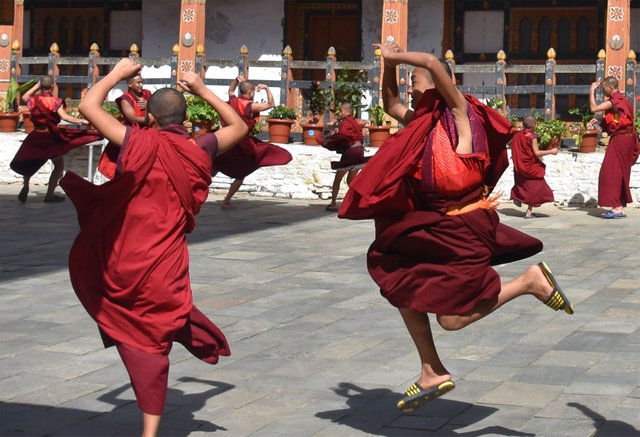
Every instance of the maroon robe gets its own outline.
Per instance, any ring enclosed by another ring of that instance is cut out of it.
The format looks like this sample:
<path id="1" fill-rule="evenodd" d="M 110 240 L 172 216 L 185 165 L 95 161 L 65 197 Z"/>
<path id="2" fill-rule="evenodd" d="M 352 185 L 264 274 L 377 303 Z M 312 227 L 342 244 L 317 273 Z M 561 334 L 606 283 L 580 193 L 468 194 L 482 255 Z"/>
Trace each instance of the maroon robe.
<path id="1" fill-rule="evenodd" d="M 495 210 L 479 208 L 457 215 L 448 215 L 448 211 L 481 201 L 484 189 L 488 193 L 508 166 L 506 144 L 511 136 L 511 127 L 507 119 L 470 96 L 466 95 L 473 136 L 473 153 L 466 155 L 455 154 L 456 135 L 444 101 L 434 89 L 425 93 L 416 106 L 413 120 L 404 128 L 392 136 L 369 162 L 352 184 L 339 212 L 339 217 L 353 219 L 374 218 L 377 235 L 368 252 L 368 270 L 384 296 L 395 306 L 439 314 L 463 314 L 472 310 L 480 301 L 496 299 L 501 288 L 500 277 L 490 265 L 514 261 L 533 255 L 543 249 L 540 241 L 501 223 Z M 442 152 L 442 137 L 434 138 L 436 132 L 449 134 L 446 144 L 467 169 L 450 181 L 435 160 Z"/>
<path id="2" fill-rule="evenodd" d="M 238 179 L 242 179 L 262 167 L 284 165 L 292 160 L 291 154 L 285 149 L 273 144 L 261 141 L 256 137 L 251 134 L 251 131 L 257 120 L 253 115 L 250 101 L 232 96 L 229 101 L 229 103 L 245 122 L 249 128 L 250 133 L 247 137 L 240 141 L 237 145 L 214 159 L 212 170 L 212 174 L 220 172 L 232 178 Z"/>
<path id="3" fill-rule="evenodd" d="M 606 111 L 605 116 L 601 122 L 602 129 L 609 134 L 610 138 L 599 174 L 598 187 L 598 202 L 599 206 L 616 207 L 625 206 L 632 201 L 630 186 L 631 169 L 640 154 L 640 145 L 633 125 L 634 117 L 632 106 L 624 94 L 616 91 L 610 98 L 613 108 Z"/>
<path id="4" fill-rule="evenodd" d="M 69 254 L 69 268 L 72 285 L 83 306 L 97 323 L 106 346 L 117 345 L 131 377 L 141 408 L 151 414 L 161 414 L 166 390 L 167 356 L 174 340 L 180 342 L 196 357 L 208 363 L 216 364 L 219 355 L 230 355 L 228 345 L 222 332 L 193 305 L 189 274 L 189 257 L 185 235 L 195 228 L 195 217 L 209 193 L 211 156 L 187 137 L 186 130 L 174 127 L 163 130 L 129 128 L 120 158 L 122 171 L 116 178 L 100 186 L 93 185 L 73 173 L 68 173 L 59 183 L 77 208 L 80 231 Z M 145 354 L 151 355 L 150 360 L 160 360 L 160 365 L 151 367 L 164 374 L 148 376 L 152 369 L 145 367 Z M 156 389 L 151 392 L 142 388 L 148 385 L 148 378 Z"/>
<path id="5" fill-rule="evenodd" d="M 364 138 L 362 125 L 350 114 L 339 122 L 336 132 L 331 135 L 320 142 L 324 148 L 334 151 L 342 155 L 340 160 L 331 162 L 332 169 L 337 170 L 348 170 L 360 168 L 370 159 L 364 156 L 364 147 L 362 144 Z"/>
<path id="6" fill-rule="evenodd" d="M 511 191 L 511 199 L 534 207 L 538 207 L 544 203 L 553 202 L 554 198 L 553 192 L 544 179 L 545 173 L 545 165 L 535 154 L 532 145 L 532 140 L 537 137 L 535 133 L 528 129 L 515 133 L 510 143 L 514 168 L 514 185 Z"/>
<path id="7" fill-rule="evenodd" d="M 61 156 L 76 148 L 103 138 L 97 131 L 73 128 L 63 128 L 58 126 L 61 120 L 57 112 L 60 107 L 64 107 L 64 100 L 53 96 L 50 91 L 43 91 L 29 99 L 28 105 L 35 130 L 27 136 L 10 164 L 11 169 L 24 176 L 30 177 L 38 171 L 47 160 Z"/>

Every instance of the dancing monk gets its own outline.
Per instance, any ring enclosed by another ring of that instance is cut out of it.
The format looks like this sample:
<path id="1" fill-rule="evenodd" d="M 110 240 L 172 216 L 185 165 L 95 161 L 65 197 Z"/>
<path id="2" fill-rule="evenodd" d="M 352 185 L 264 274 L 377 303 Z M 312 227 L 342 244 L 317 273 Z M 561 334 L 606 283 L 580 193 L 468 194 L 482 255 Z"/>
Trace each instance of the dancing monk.
<path id="1" fill-rule="evenodd" d="M 148 104 L 149 127 L 143 129 L 124 125 L 102 110 L 101 106 L 108 92 L 122 80 L 138 74 L 141 66 L 131 59 L 122 59 L 111 72 L 90 89 L 79 110 L 108 140 L 122 148 L 119 160 L 120 173 L 104 185 L 97 186 L 72 173 L 66 174 L 60 183 L 77 208 L 80 230 L 69 255 L 69 268 L 72 285 L 82 304 L 98 325 L 105 347 L 116 346 L 129 374 L 138 404 L 143 413 L 143 436 L 156 435 L 165 402 L 169 364 L 168 355 L 174 341 L 180 342 L 196 357 L 210 364 L 216 363 L 220 355 L 229 355 L 228 343 L 221 331 L 193 305 L 189 274 L 189 255 L 185 236 L 195 228 L 195 218 L 207 197 L 213 157 L 237 143 L 247 132 L 246 126 L 231 108 L 207 89 L 201 78 L 192 72 L 184 73 L 179 86 L 199 96 L 212 105 L 227 125 L 215 133 L 192 140 L 183 124 L 186 117 L 186 103 L 183 94 L 172 88 L 163 88 L 153 94 Z"/>
<path id="2" fill-rule="evenodd" d="M 511 198 L 518 207 L 523 203 L 527 204 L 527 209 L 524 218 L 529 219 L 536 218 L 532 211 L 534 207 L 540 207 L 543 203 L 554 202 L 553 192 L 544 179 L 546 166 L 540 158 L 547 155 L 558 155 L 558 147 L 543 151 L 539 147 L 539 138 L 535 133 L 536 119 L 529 115 L 523 119 L 524 129 L 514 135 L 510 143 L 514 168 L 514 185 L 511 191 Z"/>
<path id="3" fill-rule="evenodd" d="M 232 209 L 231 199 L 241 186 L 245 177 L 262 167 L 284 165 L 291 161 L 292 157 L 288 151 L 276 145 L 264 142 L 252 135 L 252 131 L 259 118 L 260 112 L 275 107 L 274 99 L 268 86 L 263 84 L 255 85 L 240 75 L 231 82 L 228 90 L 229 104 L 242 118 L 250 130 L 246 137 L 241 140 L 237 147 L 215 159 L 213 165 L 213 174 L 220 172 L 234 179 L 222 204 L 221 209 Z M 256 91 L 265 90 L 268 101 L 264 103 L 253 103 Z M 240 97 L 235 96 L 236 87 L 240 88 Z"/>
<path id="4" fill-rule="evenodd" d="M 63 120 L 69 123 L 88 125 L 88 121 L 71 116 L 65 111 L 66 104 L 62 98 L 56 97 L 52 94 L 54 83 L 53 76 L 43 76 L 37 85 L 30 89 L 22 98 L 29 108 L 31 119 L 34 125 L 34 131 L 27 136 L 10 164 L 11 169 L 23 176 L 23 187 L 18 195 L 18 200 L 22 203 L 26 202 L 29 191 L 30 178 L 40 169 L 49 158 L 53 164 L 53 169 L 50 175 L 46 194 L 43 200 L 47 203 L 64 201 L 64 197 L 55 194 L 55 190 L 64 171 L 64 154 L 80 146 L 103 139 L 95 130 L 59 127 L 59 123 Z M 39 89 L 40 93 L 34 93 Z"/>
<path id="5" fill-rule="evenodd" d="M 461 94 L 452 82 L 450 74 L 436 57 L 431 54 L 401 51 L 395 42 L 379 45 L 385 64 L 382 89 L 385 111 L 404 125 L 370 160 L 353 183 L 339 211 L 339 217 L 353 219 L 375 219 L 375 239 L 368 251 L 367 260 L 370 274 L 390 303 L 397 307 L 416 346 L 422 364 L 419 379 L 408 388 L 396 407 L 408 412 L 428 401 L 455 388 L 452 376 L 438 355 L 427 314 L 432 312 L 445 330 L 458 330 L 482 318 L 516 297 L 531 294 L 555 310 L 574 311 L 545 263 L 531 266 L 514 280 L 501 284 L 500 275 L 490 266 L 514 261 L 534 255 L 543 248 L 540 241 L 500 223 L 493 199 L 485 197 L 509 164 L 505 146 L 510 137 L 511 124 L 498 113 L 472 97 Z M 396 66 L 401 63 L 415 66 L 411 75 L 414 110 L 405 107 L 399 96 Z"/>
<path id="6" fill-rule="evenodd" d="M 627 204 L 632 202 L 630 187 L 631 168 L 635 163 L 640 153 L 640 146 L 634 126 L 634 115 L 632 105 L 624 95 L 618 89 L 618 80 L 612 75 L 603 80 L 592 83 L 590 94 L 590 110 L 594 113 L 604 112 L 604 116 L 601 122 L 602 129 L 609 134 L 610 138 L 599 174 L 598 185 L 598 205 L 612 208 L 600 216 L 606 219 L 617 219 L 626 217 L 625 208 Z M 595 99 L 595 90 L 601 86 L 605 99 L 602 103 L 598 104 Z"/>

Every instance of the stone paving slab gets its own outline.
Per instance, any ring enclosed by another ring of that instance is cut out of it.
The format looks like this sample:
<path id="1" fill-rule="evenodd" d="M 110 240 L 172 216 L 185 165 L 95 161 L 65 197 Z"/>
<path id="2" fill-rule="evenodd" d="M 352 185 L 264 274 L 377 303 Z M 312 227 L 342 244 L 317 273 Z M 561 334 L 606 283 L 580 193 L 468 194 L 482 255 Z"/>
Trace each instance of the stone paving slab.
<path id="1" fill-rule="evenodd" d="M 532 262 L 547 261 L 575 305 L 576 315 L 554 313 L 529 296 L 517 300 L 460 332 L 446 332 L 434 324 L 434 334 L 441 356 L 457 382 L 456 390 L 407 415 L 394 408 L 404 389 L 417 378 L 419 361 L 397 311 L 386 303 L 367 273 L 365 253 L 374 233 L 372 223 L 343 221 L 324 211 L 324 203 L 314 201 L 268 200 L 239 195 L 235 211 L 221 211 L 213 194 L 199 216 L 197 230 L 189 236 L 194 302 L 227 334 L 233 354 L 213 367 L 198 361 L 177 344 L 172 351 L 168 399 L 160 434 L 167 436 L 349 436 L 372 435 L 397 436 L 640 436 L 640 278 L 640 209 L 629 209 L 627 219 L 608 221 L 599 218 L 600 209 L 545 206 L 539 209 L 542 219 L 522 221 L 522 210 L 510 204 L 500 205 L 501 221 L 544 240 L 544 252 L 529 260 L 496 267 L 505 281 L 515 277 Z M 36 186 L 24 206 L 15 199 L 20 186 L 0 184 L 0 436 L 139 436 L 139 413 L 125 370 L 115 350 L 102 348 L 96 327 L 79 303 L 69 284 L 66 259 L 78 226 L 71 203 L 54 204 L 40 203 L 45 188 Z"/>

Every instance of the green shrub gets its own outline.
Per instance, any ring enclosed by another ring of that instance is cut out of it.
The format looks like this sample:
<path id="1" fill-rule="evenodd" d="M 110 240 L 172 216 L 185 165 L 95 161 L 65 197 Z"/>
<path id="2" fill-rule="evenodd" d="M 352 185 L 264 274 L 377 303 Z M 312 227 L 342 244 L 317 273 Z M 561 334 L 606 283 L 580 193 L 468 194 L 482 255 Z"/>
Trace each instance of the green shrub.
<path id="1" fill-rule="evenodd" d="M 548 146 L 554 139 L 558 139 L 562 137 L 566 131 L 566 125 L 564 121 L 557 119 L 546 121 L 538 121 L 536 127 L 535 132 L 540 138 L 540 143 L 542 147 Z"/>
<path id="2" fill-rule="evenodd" d="M 197 96 L 187 96 L 186 101 L 187 119 L 192 122 L 203 122 L 207 121 L 211 123 L 213 129 L 219 127 L 220 120 L 219 115 L 212 106 L 208 104 L 205 100 Z"/>
<path id="3" fill-rule="evenodd" d="M 384 126 L 385 122 L 385 116 L 386 114 L 382 106 L 378 105 L 374 105 L 367 109 L 372 126 Z"/>
<path id="4" fill-rule="evenodd" d="M 268 114 L 268 118 L 296 120 L 296 115 L 295 110 L 286 106 L 281 104 L 271 109 Z"/>
<path id="5" fill-rule="evenodd" d="M 102 105 L 102 109 L 109 114 L 115 117 L 116 117 L 122 114 L 119 108 L 115 102 L 107 101 L 105 101 Z"/>

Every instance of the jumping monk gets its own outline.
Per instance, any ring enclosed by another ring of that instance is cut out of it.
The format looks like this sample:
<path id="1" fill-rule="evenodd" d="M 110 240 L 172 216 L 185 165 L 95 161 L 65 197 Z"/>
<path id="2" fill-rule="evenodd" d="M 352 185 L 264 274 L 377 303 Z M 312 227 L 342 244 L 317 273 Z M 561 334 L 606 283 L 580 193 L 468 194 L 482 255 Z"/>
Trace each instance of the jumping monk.
<path id="1" fill-rule="evenodd" d="M 357 175 L 359 171 L 369 159 L 364 157 L 364 149 L 363 142 L 364 138 L 362 125 L 353 117 L 353 107 L 349 102 L 340 104 L 339 122 L 335 132 L 321 142 L 323 147 L 341 154 L 340 161 L 330 163 L 333 169 L 337 171 L 332 185 L 332 193 L 331 202 L 326 208 L 327 211 L 338 211 L 336 202 L 342 180 L 347 173 L 347 185 L 349 186 Z"/>
<path id="2" fill-rule="evenodd" d="M 147 104 L 151 96 L 151 92 L 143 88 L 144 80 L 140 74 L 128 80 L 128 90 L 121 96 L 116 98 L 115 102 L 122 114 L 122 122 L 128 126 L 142 127 L 146 126 Z M 107 178 L 112 179 L 116 173 L 117 161 L 120 148 L 114 144 L 108 143 L 98 163 L 98 170 Z"/>
<path id="3" fill-rule="evenodd" d="M 241 140 L 239 145 L 228 152 L 215 158 L 213 165 L 213 174 L 220 172 L 234 179 L 221 205 L 221 209 L 232 209 L 231 199 L 243 184 L 244 178 L 259 168 L 269 166 L 284 165 L 291 161 L 292 157 L 288 151 L 273 144 L 264 142 L 252 135 L 252 131 L 259 118 L 259 113 L 275 106 L 274 98 L 268 86 L 264 84 L 255 85 L 240 75 L 231 82 L 228 90 L 229 104 L 242 118 L 250 130 L 247 136 Z M 264 89 L 267 95 L 267 103 L 253 103 L 256 92 Z M 240 88 L 240 97 L 235 97 L 236 87 Z"/>
<path id="4" fill-rule="evenodd" d="M 98 325 L 105 347 L 116 346 L 130 377 L 138 404 L 143 413 L 143 437 L 156 435 L 164 406 L 169 364 L 168 355 L 174 341 L 181 343 L 196 357 L 212 365 L 230 353 L 226 339 L 220 330 L 192 304 L 186 235 L 194 229 L 196 216 L 207 197 L 213 157 L 235 145 L 247 132 L 246 126 L 234 110 L 207 89 L 201 78 L 192 72 L 184 73 L 179 84 L 183 89 L 199 96 L 212 105 L 227 125 L 215 133 L 192 139 L 183 124 L 186 117 L 186 103 L 183 94 L 172 88 L 163 88 L 153 94 L 148 104 L 149 127 L 143 129 L 124 125 L 102 110 L 101 105 L 107 94 L 119 81 L 138 74 L 141 66 L 131 59 L 122 59 L 111 72 L 90 89 L 80 106 L 80 111 L 113 144 L 121 146 L 118 176 L 98 187 L 70 172 L 60 182 L 76 207 L 81 228 L 69 254 L 69 268 L 72 285 L 80 301 Z"/>
<path id="5" fill-rule="evenodd" d="M 634 126 L 634 115 L 632 106 L 624 94 L 618 90 L 618 80 L 612 75 L 603 80 L 592 83 L 590 93 L 590 110 L 594 113 L 604 112 L 604 116 L 601 122 L 602 129 L 609 134 L 610 138 L 599 174 L 598 187 L 598 205 L 612 208 L 600 216 L 606 219 L 616 219 L 626 217 L 625 208 L 628 203 L 632 202 L 630 187 L 630 179 L 631 169 L 640 154 L 640 146 Z M 599 104 L 595 101 L 595 91 L 601 85 L 605 100 Z"/>
<path id="6" fill-rule="evenodd" d="M 438 356 L 427 313 L 434 313 L 438 322 L 445 330 L 458 330 L 482 318 L 516 297 L 530 294 L 554 309 L 573 313 L 572 307 L 544 262 L 530 266 L 523 274 L 511 281 L 501 284 L 499 275 L 491 266 L 532 256 L 542 249 L 541 241 L 500 223 L 493 198 L 485 198 L 509 164 L 505 146 L 510 138 L 511 124 L 498 113 L 472 97 L 459 93 L 441 62 L 431 54 L 401 51 L 395 42 L 374 45 L 381 49 L 385 64 L 382 88 L 385 111 L 404 125 L 369 161 L 352 184 L 340 208 L 339 217 L 353 219 L 375 219 L 375 239 L 368 251 L 367 261 L 370 274 L 390 303 L 397 307 L 416 346 L 421 364 L 420 376 L 396 406 L 403 411 L 409 411 L 455 388 L 452 376 Z M 413 110 L 404 106 L 399 97 L 396 66 L 400 63 L 416 66 L 411 73 Z"/>
<path id="7" fill-rule="evenodd" d="M 510 145 L 512 152 L 512 159 L 514 166 L 514 185 L 511 191 L 511 198 L 518 207 L 523 203 L 527 204 L 527 209 L 524 218 L 529 219 L 536 218 L 532 211 L 534 207 L 538 207 L 544 203 L 553 202 L 554 198 L 553 192 L 545 180 L 545 166 L 540 157 L 547 155 L 558 155 L 558 147 L 543 151 L 539 147 L 539 138 L 535 133 L 536 119 L 529 115 L 523 119 L 524 129 L 516 133 L 511 140 Z"/>
<path id="8" fill-rule="evenodd" d="M 47 191 L 43 202 L 59 202 L 64 201 L 64 197 L 55 194 L 55 190 L 64 171 L 64 154 L 80 146 L 102 139 L 97 131 L 73 128 L 63 128 L 58 126 L 61 120 L 77 124 L 88 125 L 89 121 L 70 116 L 65 109 L 66 104 L 63 99 L 52 95 L 54 82 L 53 77 L 49 76 L 43 76 L 38 83 L 22 96 L 22 100 L 28 106 L 34 126 L 34 131 L 27 135 L 21 146 L 10 164 L 12 170 L 23 176 L 23 187 L 18 195 L 18 200 L 24 204 L 27 200 L 30 179 L 44 164 L 50 158 L 54 166 L 49 179 Z M 37 89 L 41 91 L 36 94 Z"/>

